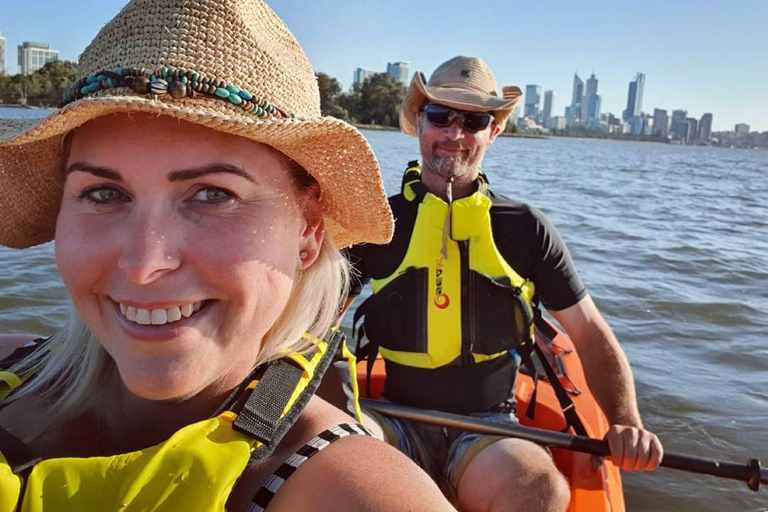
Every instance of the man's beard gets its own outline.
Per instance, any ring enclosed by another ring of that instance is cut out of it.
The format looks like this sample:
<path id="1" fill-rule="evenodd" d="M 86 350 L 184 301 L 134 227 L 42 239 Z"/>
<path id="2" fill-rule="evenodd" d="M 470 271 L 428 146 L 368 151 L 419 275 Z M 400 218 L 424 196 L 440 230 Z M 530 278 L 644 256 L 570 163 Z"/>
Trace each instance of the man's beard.
<path id="1" fill-rule="evenodd" d="M 432 158 L 428 163 L 432 171 L 447 180 L 452 179 L 460 179 L 466 175 L 470 175 L 476 163 L 476 159 L 474 155 L 467 153 L 450 155 L 438 153 L 439 144 L 435 143 L 432 147 Z M 450 147 L 460 148 L 460 145 Z M 443 147 L 447 146 L 443 143 Z"/>

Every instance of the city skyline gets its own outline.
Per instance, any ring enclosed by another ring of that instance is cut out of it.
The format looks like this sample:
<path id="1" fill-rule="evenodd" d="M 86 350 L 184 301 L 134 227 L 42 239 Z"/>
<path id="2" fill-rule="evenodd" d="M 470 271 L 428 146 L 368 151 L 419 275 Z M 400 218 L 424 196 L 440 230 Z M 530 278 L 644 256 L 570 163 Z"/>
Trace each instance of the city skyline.
<path id="1" fill-rule="evenodd" d="M 646 76 L 641 110 L 652 115 L 655 109 L 685 110 L 696 119 L 708 112 L 714 113 L 712 131 L 732 131 L 737 123 L 749 124 L 752 131 L 768 131 L 768 68 L 763 50 L 768 46 L 768 3 L 755 0 L 738 2 L 681 0 L 674 3 L 650 0 L 641 5 L 597 0 L 577 3 L 549 0 L 526 6 L 525 16 L 512 3 L 490 0 L 481 10 L 455 0 L 412 3 L 400 0 L 361 3 L 350 0 L 318 0 L 310 4 L 296 0 L 277 0 L 268 2 L 296 35 L 316 69 L 338 79 L 347 90 L 357 67 L 386 71 L 388 62 L 407 61 L 411 72 L 422 71 L 428 76 L 442 61 L 459 54 L 483 57 L 496 74 L 499 86 L 536 84 L 560 97 L 554 112 L 558 116 L 569 103 L 574 71 L 586 79 L 594 70 L 600 80 L 601 111 L 620 116 L 626 107 L 628 83 L 639 70 Z M 71 14 L 74 4 L 66 0 L 28 0 L 22 3 L 4 1 L 0 7 L 0 32 L 6 39 L 6 69 L 15 75 L 15 48 L 25 41 L 42 41 L 59 50 L 61 59 L 75 60 L 100 27 L 124 5 L 125 0 L 79 0 L 76 17 Z"/>

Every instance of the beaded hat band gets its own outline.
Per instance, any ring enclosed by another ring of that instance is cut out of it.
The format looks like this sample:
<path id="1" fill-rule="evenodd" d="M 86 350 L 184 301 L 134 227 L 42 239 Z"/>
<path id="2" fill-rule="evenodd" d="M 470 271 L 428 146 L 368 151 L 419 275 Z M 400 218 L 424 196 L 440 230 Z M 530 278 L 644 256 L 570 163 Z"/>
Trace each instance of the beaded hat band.
<path id="1" fill-rule="evenodd" d="M 194 98 L 198 95 L 206 95 L 211 98 L 223 99 L 241 107 L 244 111 L 262 118 L 296 118 L 295 114 L 288 114 L 272 105 L 265 99 L 256 98 L 252 93 L 213 77 L 208 77 L 195 71 L 164 66 L 151 73 L 144 68 L 123 67 L 113 71 L 102 71 L 94 75 L 83 77 L 73 83 L 63 96 L 62 106 L 102 90 L 126 87 L 141 95 L 152 95 L 157 98 L 167 95 L 175 99 L 181 99 L 187 97 Z"/>
<path id="2" fill-rule="evenodd" d="M 392 237 L 393 223 L 375 156 L 359 131 L 341 120 L 321 116 L 317 80 L 308 59 L 288 28 L 262 0 L 132 0 L 117 16 L 105 25 L 78 59 L 79 77 L 64 95 L 63 106 L 36 126 L 0 144 L 0 211 L 4 212 L 0 228 L 0 245 L 23 248 L 53 240 L 61 194 L 60 173 L 65 163 L 61 140 L 68 132 L 95 118 L 109 114 L 140 112 L 167 116 L 270 145 L 300 164 L 316 179 L 322 190 L 322 204 L 327 232 L 339 248 L 360 242 L 385 243 Z"/>

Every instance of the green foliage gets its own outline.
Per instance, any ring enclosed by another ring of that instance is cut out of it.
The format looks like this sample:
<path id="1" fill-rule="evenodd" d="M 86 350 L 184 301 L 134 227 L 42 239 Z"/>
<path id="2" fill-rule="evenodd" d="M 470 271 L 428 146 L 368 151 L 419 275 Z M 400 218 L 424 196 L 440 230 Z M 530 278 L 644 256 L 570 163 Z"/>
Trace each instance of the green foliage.
<path id="1" fill-rule="evenodd" d="M 510 118 L 508 119 L 507 124 L 504 130 L 504 133 L 509 134 L 516 134 L 518 131 L 517 127 L 514 121 L 516 121 Z"/>
<path id="2" fill-rule="evenodd" d="M 349 93 L 341 93 L 338 81 L 322 73 L 318 73 L 318 82 L 321 86 L 321 108 L 324 114 L 331 115 L 354 123 L 397 127 L 399 122 L 399 114 L 402 101 L 406 90 L 404 86 L 390 75 L 386 73 L 378 73 L 368 78 L 361 84 L 355 84 Z"/>
<path id="3" fill-rule="evenodd" d="M 322 115 L 336 117 L 348 121 L 349 119 L 349 113 L 344 107 L 339 104 L 339 100 L 341 95 L 341 86 L 337 79 L 321 72 L 316 74 L 318 82 L 320 97 Z"/>
<path id="4" fill-rule="evenodd" d="M 551 130 L 551 134 L 557 136 L 585 138 L 607 139 L 618 140 L 656 142 L 666 142 L 666 140 L 658 136 L 625 134 L 621 133 L 609 133 L 600 129 L 593 128 L 589 128 L 582 126 L 577 126 L 573 127 L 568 127 L 563 130 Z"/>
<path id="5" fill-rule="evenodd" d="M 28 105 L 44 107 L 50 107 L 58 105 L 61 101 L 63 93 L 70 85 L 75 78 L 76 72 L 76 65 L 68 61 L 52 61 L 39 70 L 29 75 L 18 75 L 10 76 L 0 75 L 0 103 L 11 104 L 23 103 L 25 99 Z"/>

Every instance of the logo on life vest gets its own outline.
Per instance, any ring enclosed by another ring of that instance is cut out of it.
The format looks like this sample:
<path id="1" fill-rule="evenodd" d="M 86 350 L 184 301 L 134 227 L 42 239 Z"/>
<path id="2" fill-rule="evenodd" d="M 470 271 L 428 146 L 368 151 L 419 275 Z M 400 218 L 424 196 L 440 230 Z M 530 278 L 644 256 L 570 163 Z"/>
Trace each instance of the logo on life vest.
<path id="1" fill-rule="evenodd" d="M 447 294 L 443 293 L 442 286 L 442 280 L 443 269 L 442 271 L 443 259 L 439 257 L 436 261 L 436 267 L 435 265 L 436 274 L 435 278 L 436 284 L 434 304 L 439 309 L 444 309 L 448 307 L 450 303 L 450 300 Z"/>

